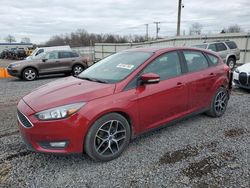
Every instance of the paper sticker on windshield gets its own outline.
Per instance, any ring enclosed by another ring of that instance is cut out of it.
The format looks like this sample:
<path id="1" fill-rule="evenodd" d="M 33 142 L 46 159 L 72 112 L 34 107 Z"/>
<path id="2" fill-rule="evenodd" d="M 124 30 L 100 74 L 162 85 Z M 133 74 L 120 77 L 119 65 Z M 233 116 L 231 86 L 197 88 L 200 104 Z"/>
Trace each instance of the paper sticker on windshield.
<path id="1" fill-rule="evenodd" d="M 135 65 L 125 64 L 119 64 L 118 63 L 117 68 L 121 68 L 131 70 L 134 66 Z"/>

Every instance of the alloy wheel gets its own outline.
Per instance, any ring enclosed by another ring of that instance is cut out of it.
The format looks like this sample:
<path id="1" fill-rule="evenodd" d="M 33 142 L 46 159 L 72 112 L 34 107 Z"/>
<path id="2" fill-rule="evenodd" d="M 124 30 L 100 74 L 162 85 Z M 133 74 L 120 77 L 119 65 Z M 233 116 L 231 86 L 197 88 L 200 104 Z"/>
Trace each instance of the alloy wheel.
<path id="1" fill-rule="evenodd" d="M 26 71 L 25 69 L 24 76 L 26 80 L 30 80 L 30 81 L 35 79 L 36 77 L 36 72 L 32 69 L 27 69 Z"/>
<path id="2" fill-rule="evenodd" d="M 84 70 L 82 66 L 75 66 L 73 72 L 76 77 L 78 75 Z"/>
<path id="3" fill-rule="evenodd" d="M 126 130 L 124 126 L 120 121 L 116 120 L 111 120 L 106 122 L 98 129 L 98 130 L 95 136 L 95 144 L 94 144 L 96 152 L 100 155 L 105 156 L 115 155 L 125 143 L 126 137 L 127 135 Z"/>
<path id="4" fill-rule="evenodd" d="M 228 98 L 227 93 L 225 91 L 221 91 L 216 95 L 215 102 L 215 110 L 217 114 L 223 114 L 225 112 L 227 104 Z"/>

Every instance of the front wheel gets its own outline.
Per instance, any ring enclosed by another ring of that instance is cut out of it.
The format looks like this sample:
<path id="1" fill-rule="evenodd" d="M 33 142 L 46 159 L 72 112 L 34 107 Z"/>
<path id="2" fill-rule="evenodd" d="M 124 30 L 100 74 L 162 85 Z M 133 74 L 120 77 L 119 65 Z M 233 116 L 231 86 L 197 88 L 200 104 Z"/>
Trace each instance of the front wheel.
<path id="1" fill-rule="evenodd" d="M 28 81 L 32 81 L 36 79 L 37 77 L 37 71 L 33 68 L 27 68 L 23 71 L 22 76 L 22 78 Z"/>
<path id="2" fill-rule="evenodd" d="M 218 89 L 214 97 L 213 98 L 212 103 L 211 103 L 209 111 L 208 110 L 207 115 L 211 116 L 212 117 L 219 117 L 223 115 L 225 113 L 227 106 L 229 98 L 228 91 L 224 88 L 222 87 Z"/>
<path id="3" fill-rule="evenodd" d="M 102 117 L 95 122 L 90 129 L 86 137 L 85 144 L 85 152 L 93 159 L 99 161 L 107 161 L 112 160 L 118 157 L 125 149 L 128 145 L 130 140 L 130 132 L 131 134 L 130 126 L 127 120 L 122 115 L 115 113 L 111 113 Z"/>

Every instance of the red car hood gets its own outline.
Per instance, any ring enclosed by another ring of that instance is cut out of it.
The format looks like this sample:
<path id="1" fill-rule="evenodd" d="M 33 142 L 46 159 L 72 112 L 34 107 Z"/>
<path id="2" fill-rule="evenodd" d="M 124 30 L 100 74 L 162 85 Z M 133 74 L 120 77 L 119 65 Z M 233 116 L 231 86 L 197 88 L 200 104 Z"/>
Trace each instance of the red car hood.
<path id="1" fill-rule="evenodd" d="M 34 111 L 38 112 L 47 109 L 55 107 L 82 101 L 85 102 L 95 99 L 113 94 L 115 88 L 115 84 L 106 84 L 95 82 L 80 79 L 72 77 L 67 77 L 69 78 L 60 79 L 42 86 L 34 90 L 23 98 L 26 104 L 28 104 Z"/>

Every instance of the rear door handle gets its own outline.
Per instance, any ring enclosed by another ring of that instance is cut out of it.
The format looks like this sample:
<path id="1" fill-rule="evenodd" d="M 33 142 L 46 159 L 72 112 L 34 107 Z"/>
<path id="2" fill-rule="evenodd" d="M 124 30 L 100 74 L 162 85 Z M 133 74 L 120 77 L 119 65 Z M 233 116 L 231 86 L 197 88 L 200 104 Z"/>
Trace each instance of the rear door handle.
<path id="1" fill-rule="evenodd" d="M 54 62 L 59 63 L 61 61 L 56 61 Z"/>
<path id="2" fill-rule="evenodd" d="M 215 76 L 215 74 L 214 73 L 210 73 L 209 76 Z"/>
<path id="3" fill-rule="evenodd" d="M 185 85 L 181 82 L 177 82 L 177 87 L 181 87 Z"/>

